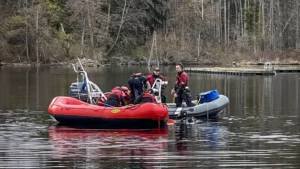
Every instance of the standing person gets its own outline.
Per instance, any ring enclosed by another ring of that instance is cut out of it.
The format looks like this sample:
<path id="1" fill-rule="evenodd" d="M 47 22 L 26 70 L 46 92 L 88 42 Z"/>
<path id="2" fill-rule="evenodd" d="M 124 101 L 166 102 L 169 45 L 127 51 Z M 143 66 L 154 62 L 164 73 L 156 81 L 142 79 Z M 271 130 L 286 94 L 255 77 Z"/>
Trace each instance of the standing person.
<path id="1" fill-rule="evenodd" d="M 146 77 L 149 82 L 151 87 L 152 87 L 154 83 L 157 78 L 161 79 L 162 81 L 166 81 L 166 78 L 161 75 L 160 74 L 160 70 L 158 67 L 154 69 L 153 74 L 147 75 Z M 164 91 L 166 87 L 166 85 L 162 85 L 161 90 L 161 97 L 162 103 L 166 103 L 166 98 L 163 94 Z"/>
<path id="2" fill-rule="evenodd" d="M 176 78 L 176 83 L 174 88 L 172 89 L 171 94 L 174 94 L 175 99 L 176 107 L 181 107 L 183 99 L 185 101 L 188 107 L 193 107 L 194 105 L 195 104 L 191 103 L 191 94 L 190 90 L 188 86 L 188 76 L 186 72 L 184 72 L 182 64 L 178 63 L 180 64 L 176 64 L 176 73 L 177 71 Z"/>
<path id="3" fill-rule="evenodd" d="M 143 93 L 145 88 L 147 92 L 151 87 L 149 82 L 145 76 L 144 77 L 143 73 L 133 73 L 130 77 L 128 81 L 128 84 L 131 91 L 130 94 L 130 102 L 133 103 L 134 103 L 136 97 L 141 96 Z M 137 96 L 136 95 L 137 92 Z"/>

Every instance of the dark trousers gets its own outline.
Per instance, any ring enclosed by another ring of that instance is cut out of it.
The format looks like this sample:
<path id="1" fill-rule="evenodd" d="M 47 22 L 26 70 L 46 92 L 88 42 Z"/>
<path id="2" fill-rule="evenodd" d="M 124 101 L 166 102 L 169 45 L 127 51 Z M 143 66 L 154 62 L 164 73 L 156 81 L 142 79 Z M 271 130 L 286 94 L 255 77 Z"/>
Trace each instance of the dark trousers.
<path id="1" fill-rule="evenodd" d="M 166 96 L 164 96 L 161 92 L 161 99 L 162 103 L 166 103 Z"/>
<path id="2" fill-rule="evenodd" d="M 187 105 L 187 107 L 193 107 L 194 105 L 195 104 L 191 103 L 192 99 L 191 101 L 191 92 L 181 92 L 180 95 L 179 93 L 175 99 L 176 107 L 181 107 L 182 103 L 182 101 L 185 101 Z"/>
<path id="3" fill-rule="evenodd" d="M 130 94 L 130 103 L 134 103 L 134 102 L 136 98 L 137 97 L 143 94 L 143 86 L 142 82 L 132 77 L 130 77 L 128 81 L 128 84 L 131 91 Z"/>

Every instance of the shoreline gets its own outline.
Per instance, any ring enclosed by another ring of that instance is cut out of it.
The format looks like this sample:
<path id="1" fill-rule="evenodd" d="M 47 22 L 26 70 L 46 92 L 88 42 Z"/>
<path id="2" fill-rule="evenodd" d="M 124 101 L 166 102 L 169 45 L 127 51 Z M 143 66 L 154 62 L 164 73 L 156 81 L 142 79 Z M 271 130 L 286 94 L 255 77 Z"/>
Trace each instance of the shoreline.
<path id="1" fill-rule="evenodd" d="M 221 67 L 247 67 L 264 66 L 265 62 L 253 61 L 249 61 L 233 62 L 229 64 L 228 63 L 226 64 L 218 63 L 214 61 L 206 60 L 205 62 L 195 61 L 187 61 L 182 63 L 186 67 L 190 66 L 203 67 L 203 66 L 212 67 L 216 66 Z M 30 63 L 16 63 L 4 62 L 0 62 L 0 67 L 72 67 L 72 63 L 76 65 L 77 58 L 75 61 L 73 58 L 73 60 L 61 62 L 51 63 L 38 63 L 34 62 Z M 149 64 L 147 63 L 142 61 L 138 62 L 133 61 L 129 61 L 121 63 L 110 62 L 102 63 L 98 62 L 100 61 L 93 61 L 89 59 L 82 59 L 82 64 L 86 67 L 96 68 L 103 67 L 109 67 L 117 65 L 118 66 L 146 66 Z M 281 61 L 281 62 L 277 60 L 278 61 L 269 62 L 274 66 L 300 66 L 300 61 Z M 158 65 L 165 66 L 173 66 L 178 62 L 163 62 L 163 61 Z M 150 66 L 156 66 L 157 64 L 158 63 L 152 62 Z"/>

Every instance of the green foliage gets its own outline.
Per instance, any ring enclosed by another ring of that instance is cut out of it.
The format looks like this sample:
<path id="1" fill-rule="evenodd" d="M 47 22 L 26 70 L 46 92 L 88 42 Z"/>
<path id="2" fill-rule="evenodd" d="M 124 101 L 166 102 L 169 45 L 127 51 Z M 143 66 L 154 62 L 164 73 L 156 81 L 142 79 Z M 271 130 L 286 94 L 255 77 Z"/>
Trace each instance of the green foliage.
<path id="1" fill-rule="evenodd" d="M 42 5 L 46 12 L 46 15 L 48 19 L 48 21 L 52 28 L 59 29 L 60 27 L 60 23 L 64 23 L 65 21 L 65 12 L 63 8 L 57 2 L 50 0 L 44 0 Z"/>
<path id="2" fill-rule="evenodd" d="M 145 10 L 146 14 L 147 12 L 147 17 L 145 18 L 146 26 L 148 26 L 150 29 L 152 34 L 153 29 L 154 30 L 158 30 L 159 28 L 163 28 L 164 24 L 166 21 L 166 17 L 165 13 L 167 9 L 166 5 L 164 4 L 164 0 L 160 1 L 156 0 L 145 0 L 144 3 L 146 3 L 147 8 Z"/>
<path id="3" fill-rule="evenodd" d="M 259 4 L 254 0 L 250 1 L 249 2 L 249 7 L 246 9 L 245 10 L 246 29 L 249 34 L 251 34 L 257 31 L 258 27 L 259 27 L 258 23 L 259 19 L 258 12 L 259 14 L 259 6 L 258 6 Z"/>
<path id="4" fill-rule="evenodd" d="M 255 0 L 251 0 L 253 1 L 249 1 L 249 6 L 245 11 L 246 30 L 250 37 L 248 41 L 250 47 L 260 46 L 261 45 L 263 41 L 262 32 L 262 21 L 263 17 L 261 12 L 259 8 L 259 2 Z"/>
<path id="5" fill-rule="evenodd" d="M 73 37 L 72 34 L 66 34 L 62 31 L 58 31 L 57 34 L 59 39 L 61 40 L 69 43 L 73 41 Z"/>
<path id="6" fill-rule="evenodd" d="M 132 49 L 131 48 L 130 55 L 130 56 L 136 59 L 140 58 L 141 56 L 145 56 L 147 53 L 147 47 L 145 46 L 138 46 L 136 47 Z"/>
<path id="7" fill-rule="evenodd" d="M 4 23 L 5 27 L 9 29 L 10 30 L 15 30 L 20 28 L 25 27 L 25 17 L 16 15 L 17 16 L 13 16 L 5 19 Z"/>
<path id="8" fill-rule="evenodd" d="M 69 51 L 69 57 L 71 58 L 75 58 L 79 56 L 81 51 L 81 45 L 77 44 L 71 44 Z"/>

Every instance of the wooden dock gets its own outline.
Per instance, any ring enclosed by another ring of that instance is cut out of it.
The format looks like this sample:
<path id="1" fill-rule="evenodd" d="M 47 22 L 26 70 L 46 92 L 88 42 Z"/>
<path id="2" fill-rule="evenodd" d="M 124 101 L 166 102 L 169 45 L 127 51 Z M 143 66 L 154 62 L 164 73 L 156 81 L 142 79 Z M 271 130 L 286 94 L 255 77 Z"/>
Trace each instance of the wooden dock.
<path id="1" fill-rule="evenodd" d="M 188 67 L 184 69 L 186 70 L 184 71 L 192 73 L 212 74 L 217 74 L 236 75 L 249 75 L 253 76 L 254 75 L 269 76 L 276 75 L 276 73 L 283 73 L 300 72 L 300 67 L 273 67 L 268 69 L 260 68 L 239 67 L 227 67 L 229 68 L 221 67 L 202 68 L 192 67 Z"/>

